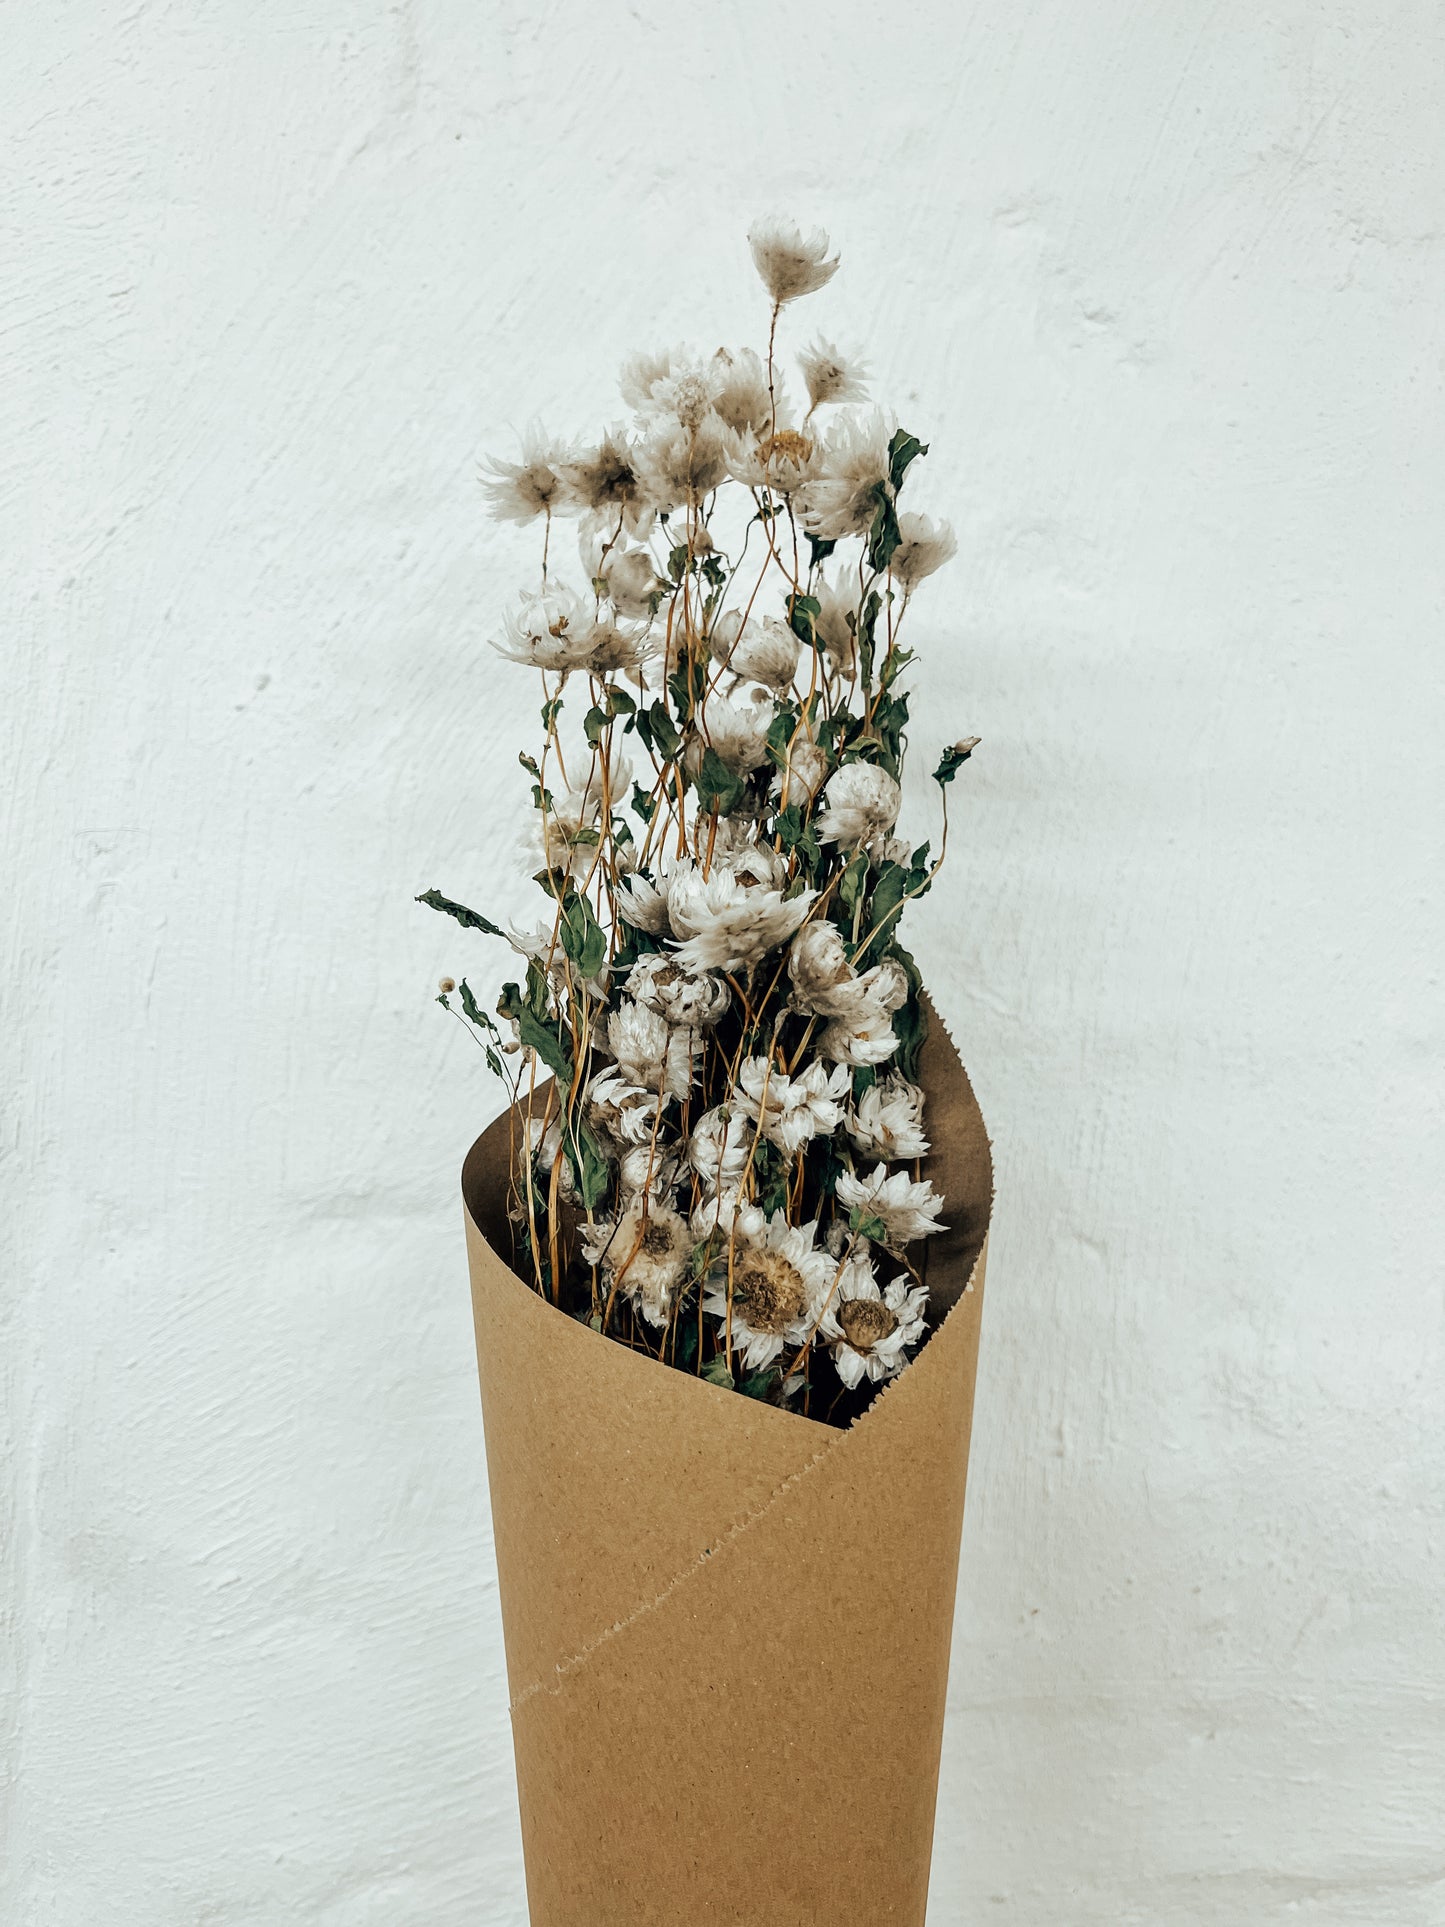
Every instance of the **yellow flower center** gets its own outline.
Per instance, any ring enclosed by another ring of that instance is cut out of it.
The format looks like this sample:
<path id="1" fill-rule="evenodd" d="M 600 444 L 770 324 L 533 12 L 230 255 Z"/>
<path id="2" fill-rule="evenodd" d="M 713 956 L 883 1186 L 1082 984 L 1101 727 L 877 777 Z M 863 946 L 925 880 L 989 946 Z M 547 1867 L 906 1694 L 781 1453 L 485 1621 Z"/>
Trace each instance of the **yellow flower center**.
<path id="1" fill-rule="evenodd" d="M 673 1252 L 673 1238 L 667 1229 L 654 1221 L 649 1221 L 642 1235 L 640 1248 L 642 1252 L 651 1257 L 665 1257 Z"/>
<path id="2" fill-rule="evenodd" d="M 803 1315 L 808 1302 L 805 1281 L 795 1267 L 779 1253 L 767 1251 L 750 1251 L 735 1266 L 733 1285 L 733 1307 L 751 1330 L 780 1336 Z"/>
<path id="3" fill-rule="evenodd" d="M 898 1318 L 886 1304 L 872 1299 L 861 1298 L 844 1301 L 838 1308 L 837 1319 L 849 1344 L 860 1353 L 866 1353 L 897 1330 Z"/>
<path id="4" fill-rule="evenodd" d="M 794 430 L 783 429 L 766 438 L 761 445 L 760 451 L 765 462 L 780 460 L 802 466 L 811 456 L 815 445 L 809 438 Z"/>

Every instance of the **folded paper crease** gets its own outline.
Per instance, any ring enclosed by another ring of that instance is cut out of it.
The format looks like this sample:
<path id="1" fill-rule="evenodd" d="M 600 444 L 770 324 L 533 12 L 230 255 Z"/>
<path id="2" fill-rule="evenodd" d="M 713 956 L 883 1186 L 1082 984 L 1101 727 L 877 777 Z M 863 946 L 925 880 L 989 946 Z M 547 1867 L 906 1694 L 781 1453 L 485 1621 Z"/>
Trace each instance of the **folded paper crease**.
<path id="1" fill-rule="evenodd" d="M 724 1557 L 732 1543 L 758 1523 L 788 1490 L 828 1457 L 834 1447 L 831 1442 L 779 1485 L 762 1506 L 728 1528 L 717 1546 L 703 1549 L 690 1563 L 677 1572 L 662 1590 L 639 1604 L 626 1618 L 601 1629 L 589 1642 L 554 1668 L 556 1680 L 536 1679 L 513 1696 L 508 1707 L 513 1712 L 536 1692 L 560 1693 L 567 1677 L 579 1670 L 605 1642 L 624 1633 L 642 1617 L 661 1608 L 678 1588 L 697 1576 L 709 1560 Z M 847 1435 L 841 1431 L 836 1436 L 839 1443 Z"/>

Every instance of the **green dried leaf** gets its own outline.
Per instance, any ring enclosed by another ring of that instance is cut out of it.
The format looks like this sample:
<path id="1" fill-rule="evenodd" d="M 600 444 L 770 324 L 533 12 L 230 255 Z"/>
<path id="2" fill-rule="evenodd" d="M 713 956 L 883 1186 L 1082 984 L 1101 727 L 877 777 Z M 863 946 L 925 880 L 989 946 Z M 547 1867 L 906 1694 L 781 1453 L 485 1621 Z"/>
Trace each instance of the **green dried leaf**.
<path id="1" fill-rule="evenodd" d="M 730 1390 L 735 1389 L 735 1381 L 732 1373 L 728 1368 L 723 1355 L 719 1353 L 702 1368 L 701 1377 L 711 1383 Z"/>
<path id="2" fill-rule="evenodd" d="M 810 874 L 815 871 L 822 858 L 822 852 L 811 816 L 805 820 L 801 807 L 791 802 L 775 819 L 775 826 L 782 848 L 789 853 L 795 852 Z"/>
<path id="3" fill-rule="evenodd" d="M 681 738 L 670 712 L 664 702 L 659 700 L 654 702 L 647 714 L 653 737 L 657 747 L 666 758 L 675 757 L 681 746 Z"/>
<path id="4" fill-rule="evenodd" d="M 880 676 L 880 686 L 887 691 L 897 679 L 902 670 L 915 660 L 916 652 L 896 645 L 889 653 Z"/>
<path id="5" fill-rule="evenodd" d="M 769 728 L 765 742 L 766 752 L 776 768 L 782 769 L 787 761 L 788 750 L 798 725 L 798 712 L 790 705 L 783 705 L 775 716 Z"/>
<path id="6" fill-rule="evenodd" d="M 611 1184 L 611 1167 L 599 1141 L 586 1123 L 582 1122 L 564 1134 L 564 1147 L 582 1205 L 586 1209 L 595 1209 L 605 1198 Z"/>
<path id="7" fill-rule="evenodd" d="M 607 957 L 607 935 L 597 921 L 590 904 L 584 896 L 574 893 L 564 903 L 560 925 L 560 938 L 563 950 L 585 980 L 596 977 Z"/>
<path id="8" fill-rule="evenodd" d="M 855 912 L 862 897 L 869 868 L 869 860 L 861 850 L 851 858 L 839 881 L 838 898 L 851 916 Z"/>
<path id="9" fill-rule="evenodd" d="M 902 964 L 909 981 L 909 994 L 903 1005 L 892 1014 L 892 1027 L 900 1042 L 894 1062 L 902 1074 L 911 1081 L 917 1081 L 920 1055 L 928 1033 L 928 1021 L 921 999 L 922 981 L 915 959 L 895 938 L 887 952 Z"/>
<path id="10" fill-rule="evenodd" d="M 811 647 L 816 646 L 815 620 L 821 612 L 821 604 L 817 598 L 804 594 L 790 593 L 787 599 L 787 618 L 789 626 L 805 645 Z"/>
<path id="11" fill-rule="evenodd" d="M 463 979 L 458 986 L 460 998 L 465 1015 L 473 1024 L 491 1034 L 496 1035 L 496 1025 L 490 1014 L 480 1008 L 467 981 Z"/>
<path id="12" fill-rule="evenodd" d="M 870 591 L 855 623 L 855 638 L 858 650 L 861 680 L 865 689 L 871 686 L 875 649 L 875 635 L 877 618 L 881 608 L 881 599 L 876 591 Z"/>
<path id="13" fill-rule="evenodd" d="M 864 1214 L 861 1206 L 854 1208 L 850 1215 L 849 1222 L 852 1229 L 861 1237 L 879 1243 L 887 1242 L 888 1232 L 886 1224 L 879 1217 Z"/>
<path id="14" fill-rule="evenodd" d="M 526 1001 L 536 1016 L 542 1019 L 550 1018 L 551 1002 L 550 985 L 546 971 L 539 959 L 531 958 L 528 962 L 526 972 Z"/>
<path id="15" fill-rule="evenodd" d="M 701 769 L 696 780 L 696 788 L 701 806 L 707 810 L 715 809 L 722 815 L 730 813 L 742 796 L 746 786 L 744 778 L 728 769 L 715 750 L 709 746 L 704 753 Z"/>
<path id="16" fill-rule="evenodd" d="M 523 998 L 518 985 L 514 982 L 504 985 L 497 1009 L 502 1016 L 517 1024 L 520 1043 L 536 1052 L 537 1056 L 555 1073 L 564 1088 L 570 1088 L 573 1075 L 573 1065 L 570 1055 L 562 1041 L 559 1026 L 541 1019 Z"/>
<path id="17" fill-rule="evenodd" d="M 496 936 L 506 936 L 500 927 L 484 916 L 446 897 L 439 890 L 433 889 L 418 896 L 416 901 L 451 916 L 464 927 L 476 929 Z"/>
<path id="18" fill-rule="evenodd" d="M 889 445 L 890 474 L 889 481 L 895 494 L 900 490 L 907 470 L 914 459 L 928 454 L 928 445 L 923 444 L 917 437 L 899 428 L 893 436 Z"/>
<path id="19" fill-rule="evenodd" d="M 899 864 L 890 861 L 884 865 L 873 888 L 870 905 L 871 926 L 874 932 L 886 925 L 904 900 L 908 885 L 908 874 Z"/>
<path id="20" fill-rule="evenodd" d="M 874 488 L 875 511 L 868 538 L 867 557 L 869 567 L 880 573 L 885 569 L 902 541 L 895 506 L 887 484 L 879 483 Z"/>
<path id="21" fill-rule="evenodd" d="M 673 1359 L 674 1364 L 681 1369 L 690 1371 L 696 1360 L 698 1348 L 698 1331 L 696 1319 L 689 1317 L 678 1322 L 676 1347 Z"/>
<path id="22" fill-rule="evenodd" d="M 964 739 L 946 749 L 934 773 L 934 780 L 943 786 L 951 782 L 962 764 L 968 760 L 981 740 L 978 736 Z"/>

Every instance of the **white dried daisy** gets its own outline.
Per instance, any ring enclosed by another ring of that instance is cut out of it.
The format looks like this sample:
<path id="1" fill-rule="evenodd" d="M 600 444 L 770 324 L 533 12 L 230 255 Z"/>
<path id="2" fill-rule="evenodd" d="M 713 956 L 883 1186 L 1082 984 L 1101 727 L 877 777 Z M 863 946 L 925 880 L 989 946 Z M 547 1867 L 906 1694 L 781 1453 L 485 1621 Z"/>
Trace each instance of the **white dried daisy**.
<path id="1" fill-rule="evenodd" d="M 774 417 L 778 391 L 770 399 L 766 369 L 759 355 L 749 347 L 735 351 L 718 348 L 708 368 L 711 406 L 726 427 L 738 433 L 766 429 Z"/>
<path id="2" fill-rule="evenodd" d="M 626 980 L 626 990 L 637 1002 L 659 1013 L 670 1024 L 702 1029 L 716 1024 L 729 1008 L 733 996 L 726 982 L 710 972 L 697 973 L 684 969 L 672 955 L 654 951 L 637 959 Z"/>
<path id="3" fill-rule="evenodd" d="M 824 807 L 816 821 L 819 840 L 834 841 L 846 849 L 868 846 L 893 828 L 901 803 L 901 790 L 896 780 L 879 765 L 858 761 L 842 765 L 828 781 L 824 793 Z"/>
<path id="4" fill-rule="evenodd" d="M 860 1222 L 876 1218 L 884 1228 L 883 1242 L 892 1247 L 900 1247 L 944 1229 L 944 1223 L 934 1215 L 943 1202 L 929 1180 L 912 1181 L 905 1170 L 889 1174 L 881 1161 L 865 1178 L 843 1172 L 836 1181 L 836 1198 L 845 1210 L 858 1213 Z"/>
<path id="5" fill-rule="evenodd" d="M 721 854 L 721 859 L 736 876 L 746 883 L 769 888 L 783 888 L 789 877 L 787 858 L 769 844 L 758 840 L 757 825 L 750 823 L 742 825 L 727 819 L 728 836 L 725 844 L 720 834 L 717 847 Z"/>
<path id="6" fill-rule="evenodd" d="M 858 597 L 841 586 L 833 586 L 821 572 L 811 592 L 819 604 L 819 611 L 812 619 L 813 634 L 824 650 L 834 672 L 841 675 L 851 675 L 856 661 L 856 628 L 858 613 Z"/>
<path id="7" fill-rule="evenodd" d="M 734 1097 L 738 1111 L 759 1122 L 762 1134 L 789 1158 L 816 1135 L 832 1136 L 843 1117 L 842 1105 L 852 1084 L 847 1066 L 828 1067 L 816 1058 L 797 1077 L 790 1077 L 762 1056 L 746 1058 L 739 1069 Z"/>
<path id="8" fill-rule="evenodd" d="M 674 546 L 684 546 L 693 557 L 701 557 L 718 551 L 718 546 L 714 540 L 708 524 L 698 515 L 690 513 L 685 516 L 676 532 Z"/>
<path id="9" fill-rule="evenodd" d="M 891 1024 L 891 1015 L 906 1001 L 909 985 L 906 971 L 896 958 L 888 958 L 846 983 L 835 986 L 829 994 L 833 1018 L 818 1038 L 818 1054 L 830 1062 L 855 1066 L 876 1066 L 895 1054 L 900 1041 Z"/>
<path id="10" fill-rule="evenodd" d="M 740 1110 L 721 1104 L 709 1110 L 697 1120 L 688 1142 L 688 1162 L 708 1192 L 717 1193 L 734 1187 L 740 1182 L 756 1137 L 756 1122 Z"/>
<path id="11" fill-rule="evenodd" d="M 866 371 L 861 364 L 846 357 L 831 343 L 820 338 L 801 352 L 799 357 L 810 402 L 810 412 L 826 404 L 861 402 L 867 398 Z"/>
<path id="12" fill-rule="evenodd" d="M 796 1006 L 811 1014 L 834 1015 L 840 1007 L 839 993 L 856 984 L 857 976 L 849 959 L 841 933 L 830 921 L 819 919 L 806 922 L 794 938 L 789 951 L 788 967 Z"/>
<path id="13" fill-rule="evenodd" d="M 667 1203 L 686 1174 L 680 1147 L 676 1144 L 649 1141 L 629 1146 L 618 1161 L 618 1184 L 620 1197 L 629 1198 L 641 1193 Z"/>
<path id="14" fill-rule="evenodd" d="M 543 670 L 565 673 L 586 664 L 592 644 L 592 613 L 577 595 L 566 588 L 559 587 L 523 595 L 518 606 L 504 617 L 504 640 L 492 642 L 492 647 L 506 658 Z"/>
<path id="15" fill-rule="evenodd" d="M 530 425 L 522 439 L 522 460 L 514 464 L 493 456 L 484 459 L 482 487 L 493 517 L 522 524 L 555 511 L 565 503 L 564 470 L 569 459 L 569 451 L 535 424 Z"/>
<path id="16" fill-rule="evenodd" d="M 667 587 L 657 576 L 650 553 L 644 548 L 614 550 L 599 561 L 595 578 L 605 583 L 607 595 L 618 615 L 631 620 L 650 620 Z"/>
<path id="17" fill-rule="evenodd" d="M 581 1241 L 589 1263 L 599 1265 L 607 1282 L 622 1291 L 645 1320 L 657 1328 L 667 1324 L 692 1251 L 693 1239 L 686 1220 L 669 1206 L 642 1192 L 634 1195 L 616 1220 L 602 1220 L 581 1230 Z"/>
<path id="18" fill-rule="evenodd" d="M 670 923 L 678 942 L 676 952 L 679 961 L 692 970 L 732 970 L 757 961 L 790 937 L 806 916 L 817 893 L 810 888 L 791 898 L 784 898 L 781 889 L 753 879 L 749 866 L 716 862 L 707 877 L 691 859 L 684 859 L 668 877 L 667 900 Z"/>
<path id="19" fill-rule="evenodd" d="M 716 616 L 706 638 L 709 651 L 714 661 L 725 668 L 735 647 L 746 629 L 750 630 L 752 626 L 741 611 L 731 610 Z"/>
<path id="20" fill-rule="evenodd" d="M 639 684 L 644 679 L 647 668 L 658 652 L 657 640 L 649 629 L 606 619 L 595 622 L 590 633 L 586 666 L 591 673 L 600 677 L 620 671 Z"/>
<path id="21" fill-rule="evenodd" d="M 631 1084 L 617 1068 L 609 1068 L 593 1077 L 586 1090 L 585 1099 L 587 1120 L 608 1145 L 620 1151 L 631 1145 L 650 1141 L 654 1134 L 661 1100 L 657 1091 L 644 1089 Z"/>
<path id="22" fill-rule="evenodd" d="M 924 1091 L 897 1072 L 891 1072 L 867 1089 L 855 1103 L 845 1126 L 854 1145 L 865 1157 L 893 1161 L 922 1157 L 929 1151 L 929 1140 L 923 1131 Z"/>
<path id="23" fill-rule="evenodd" d="M 714 416 L 693 428 L 664 421 L 637 446 L 636 461 L 651 503 L 663 513 L 701 501 L 727 478 L 729 449 L 728 432 Z"/>
<path id="24" fill-rule="evenodd" d="M 617 913 L 625 922 L 654 936 L 665 936 L 671 931 L 665 891 L 641 874 L 633 874 L 617 890 L 615 900 Z"/>
<path id="25" fill-rule="evenodd" d="M 829 1348 L 842 1382 L 853 1390 L 866 1378 L 875 1383 L 895 1375 L 907 1361 L 905 1353 L 925 1336 L 924 1309 L 928 1295 L 926 1286 L 911 1286 L 907 1277 L 902 1275 L 880 1290 L 867 1259 L 856 1256 L 845 1265 L 820 1320 L 819 1334 Z"/>
<path id="26" fill-rule="evenodd" d="M 801 491 L 798 504 L 806 530 L 818 538 L 836 540 L 869 535 L 879 504 L 880 490 L 892 498 L 889 445 L 893 431 L 888 419 L 874 410 L 865 416 L 842 415 L 830 428 L 824 444 L 821 475 Z"/>
<path id="27" fill-rule="evenodd" d="M 683 371 L 695 365 L 692 356 L 684 347 L 646 351 L 629 358 L 620 372 L 619 387 L 622 398 L 633 409 L 644 415 L 656 410 L 656 394 Z"/>
<path id="28" fill-rule="evenodd" d="M 830 767 L 830 758 L 823 748 L 800 734 L 788 746 L 784 766 L 773 779 L 772 792 L 780 809 L 792 805 L 804 806 L 811 803 L 824 783 Z"/>
<path id="29" fill-rule="evenodd" d="M 950 525 L 942 520 L 936 524 L 924 515 L 910 512 L 897 516 L 901 542 L 888 564 L 893 575 L 909 593 L 918 583 L 944 565 L 957 553 L 957 542 Z"/>
<path id="30" fill-rule="evenodd" d="M 821 450 L 814 440 L 794 429 L 780 427 L 771 431 L 753 432 L 735 437 L 730 447 L 729 470 L 735 480 L 752 489 L 765 489 L 778 496 L 792 496 L 820 477 L 822 470 Z"/>
<path id="31" fill-rule="evenodd" d="M 599 861 L 600 847 L 596 805 L 589 800 L 579 804 L 573 793 L 567 793 L 547 812 L 529 840 L 541 860 L 542 867 L 559 877 L 569 878 L 582 890 L 591 882 Z"/>
<path id="32" fill-rule="evenodd" d="M 837 1268 L 833 1258 L 816 1244 L 817 1221 L 792 1227 L 781 1210 L 760 1224 L 762 1214 L 739 1211 L 730 1265 L 720 1262 L 709 1276 L 703 1308 L 717 1317 L 747 1369 L 757 1371 L 772 1363 L 786 1347 L 804 1345 L 817 1322 Z"/>
<path id="33" fill-rule="evenodd" d="M 748 624 L 733 645 L 727 659 L 727 667 L 741 679 L 764 687 L 776 695 L 791 688 L 796 676 L 801 649 L 799 638 L 786 624 L 769 616 L 760 624 Z M 773 717 L 768 713 L 765 718 L 764 741 Z"/>
<path id="34" fill-rule="evenodd" d="M 668 1025 L 658 1013 L 628 999 L 624 999 L 607 1017 L 607 1045 L 621 1074 L 630 1084 L 647 1089 L 657 1089 L 662 1075 L 668 1042 Z"/>
<path id="35" fill-rule="evenodd" d="M 886 957 L 860 977 L 859 982 L 867 987 L 869 998 L 882 1009 L 890 1013 L 902 1008 L 909 995 L 909 977 L 903 965 L 896 957 Z"/>
<path id="36" fill-rule="evenodd" d="M 631 446 L 622 430 L 609 427 L 596 445 L 577 453 L 558 467 L 563 484 L 562 506 L 588 514 L 612 534 L 621 528 L 637 538 L 646 534 L 654 517 L 637 471 Z"/>
<path id="37" fill-rule="evenodd" d="M 834 1018 L 819 1035 L 816 1045 L 821 1057 L 840 1066 L 875 1067 L 895 1054 L 900 1043 L 888 1013 L 869 1001 L 864 1001 L 860 1009 L 848 1016 Z"/>
<path id="38" fill-rule="evenodd" d="M 724 697 L 713 693 L 697 715 L 698 733 L 688 743 L 683 765 L 691 776 L 699 773 L 706 749 L 712 748 L 728 770 L 745 775 L 762 766 L 767 761 L 767 736 L 773 720 L 773 710 L 767 690 L 749 689 Z"/>
<path id="39" fill-rule="evenodd" d="M 749 231 L 748 240 L 757 271 L 775 305 L 780 306 L 825 286 L 839 268 L 839 257 L 827 258 L 829 242 L 826 232 L 820 229 L 804 236 L 797 227 L 777 221 L 758 221 Z"/>
<path id="40" fill-rule="evenodd" d="M 697 1030 L 671 1027 L 657 1011 L 625 998 L 607 1019 L 607 1044 L 623 1077 L 634 1086 L 656 1091 L 665 1098 L 685 1098 L 691 1089 L 695 1060 L 702 1049 L 702 1034 Z"/>
<path id="41" fill-rule="evenodd" d="M 670 417 L 686 429 L 695 429 L 713 414 L 714 384 L 711 370 L 696 363 L 688 363 L 666 378 L 655 383 L 651 392 L 650 403 L 655 412 Z"/>
<path id="42" fill-rule="evenodd" d="M 690 1214 L 690 1225 L 695 1239 L 700 1243 L 714 1237 L 731 1238 L 739 1219 L 756 1212 L 756 1208 L 743 1195 L 738 1184 L 729 1184 L 716 1191 L 705 1192 Z"/>

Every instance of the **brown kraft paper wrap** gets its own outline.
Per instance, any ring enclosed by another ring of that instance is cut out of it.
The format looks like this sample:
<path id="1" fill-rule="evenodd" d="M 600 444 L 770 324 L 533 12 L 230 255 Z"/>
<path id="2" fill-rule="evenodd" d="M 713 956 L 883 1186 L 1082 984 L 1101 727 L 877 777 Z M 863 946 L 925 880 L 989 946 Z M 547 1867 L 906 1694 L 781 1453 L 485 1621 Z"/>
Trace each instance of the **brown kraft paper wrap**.
<path id="1" fill-rule="evenodd" d="M 555 1310 L 510 1270 L 506 1204 L 511 1123 L 504 1115 L 477 1140 L 462 1172 L 469 1257 L 532 1927 L 922 1927 L 925 1915 L 992 1190 L 990 1150 L 982 1119 L 957 1053 L 934 1015 L 920 1070 L 933 1149 L 923 1168 L 943 1196 L 947 1229 L 925 1247 L 933 1330 L 913 1361 L 846 1431 L 758 1402 L 640 1356 Z"/>

